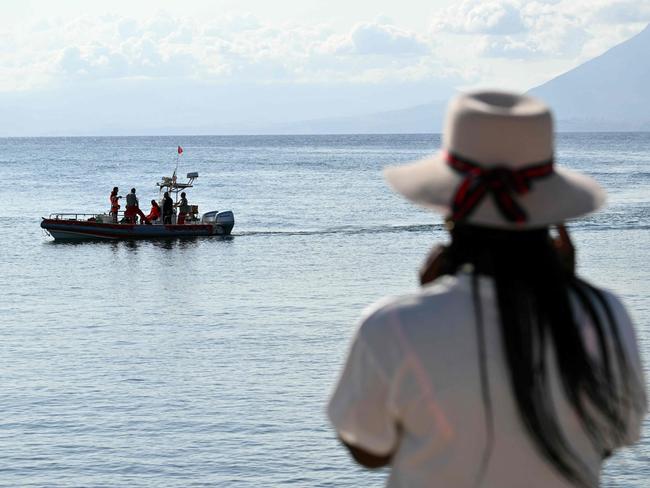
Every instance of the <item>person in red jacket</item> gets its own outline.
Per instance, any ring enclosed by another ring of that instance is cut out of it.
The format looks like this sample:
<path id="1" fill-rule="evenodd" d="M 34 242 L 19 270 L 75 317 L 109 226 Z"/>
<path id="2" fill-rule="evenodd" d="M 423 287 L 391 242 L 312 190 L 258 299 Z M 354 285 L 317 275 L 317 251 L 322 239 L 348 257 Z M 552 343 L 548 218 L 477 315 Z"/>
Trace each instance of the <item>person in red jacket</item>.
<path id="1" fill-rule="evenodd" d="M 136 189 L 132 188 L 130 193 L 126 197 L 126 209 L 124 214 L 125 220 L 129 223 L 137 224 L 137 217 L 139 216 L 141 219 L 141 223 L 147 223 L 147 218 L 139 207 L 139 201 L 136 195 Z"/>
<path id="2" fill-rule="evenodd" d="M 111 206 L 110 214 L 112 215 L 112 219 L 114 223 L 117 223 L 118 212 L 120 207 L 119 203 L 119 199 L 123 197 L 117 195 L 119 190 L 119 187 L 114 187 L 109 197 Z"/>
<path id="3" fill-rule="evenodd" d="M 155 200 L 151 200 L 151 205 L 152 205 L 151 209 L 149 213 L 146 217 L 146 223 L 150 223 L 160 218 L 161 212 L 160 206 L 159 205 Z"/>

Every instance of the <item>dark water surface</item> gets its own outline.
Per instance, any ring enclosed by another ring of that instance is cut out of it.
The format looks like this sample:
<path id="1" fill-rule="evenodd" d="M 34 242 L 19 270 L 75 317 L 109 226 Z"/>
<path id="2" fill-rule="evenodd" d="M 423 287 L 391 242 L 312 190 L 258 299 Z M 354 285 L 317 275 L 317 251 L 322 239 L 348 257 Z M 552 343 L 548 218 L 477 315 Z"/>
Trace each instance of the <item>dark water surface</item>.
<path id="1" fill-rule="evenodd" d="M 361 309 L 382 296 L 415 289 L 417 267 L 431 245 L 444 239 L 439 218 L 409 205 L 390 192 L 382 181 L 381 167 L 427 155 L 439 147 L 438 135 L 375 136 L 177 137 L 0 139 L 0 234 L 3 244 L 0 265 L 0 374 L 0 486 L 127 486 L 131 487 L 258 486 L 382 486 L 385 474 L 358 470 L 339 446 L 325 418 L 324 408 Z M 650 364 L 650 308 L 648 302 L 648 250 L 650 246 L 650 134 L 562 134 L 558 141 L 558 162 L 594 175 L 610 192 L 606 210 L 572 225 L 582 275 L 619 293 L 630 307 L 637 324 L 646 364 Z M 173 170 L 176 144 L 185 146 L 180 172 L 198 171 L 200 176 L 189 197 L 203 211 L 233 209 L 237 222 L 231 238 L 168 241 L 65 244 L 53 243 L 39 228 L 40 217 L 56 211 L 107 211 L 109 190 L 117 184 L 123 193 L 135 185 L 143 203 L 158 195 L 154 183 Z M 606 465 L 603 484 L 612 487 L 647 487 L 650 476 L 650 431 L 647 424 L 642 444 L 617 454 Z"/>

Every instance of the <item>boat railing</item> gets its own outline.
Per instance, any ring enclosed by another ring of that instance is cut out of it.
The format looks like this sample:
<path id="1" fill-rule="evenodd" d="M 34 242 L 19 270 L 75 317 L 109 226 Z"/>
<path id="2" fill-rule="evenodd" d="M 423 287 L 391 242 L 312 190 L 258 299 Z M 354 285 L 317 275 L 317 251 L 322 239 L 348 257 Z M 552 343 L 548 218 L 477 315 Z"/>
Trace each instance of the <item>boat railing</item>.
<path id="1" fill-rule="evenodd" d="M 51 213 L 48 218 L 52 220 L 74 220 L 72 221 L 95 219 L 100 215 L 105 216 L 109 215 L 106 213 Z M 123 216 L 124 212 L 120 211 L 118 214 L 118 220 L 121 215 Z"/>

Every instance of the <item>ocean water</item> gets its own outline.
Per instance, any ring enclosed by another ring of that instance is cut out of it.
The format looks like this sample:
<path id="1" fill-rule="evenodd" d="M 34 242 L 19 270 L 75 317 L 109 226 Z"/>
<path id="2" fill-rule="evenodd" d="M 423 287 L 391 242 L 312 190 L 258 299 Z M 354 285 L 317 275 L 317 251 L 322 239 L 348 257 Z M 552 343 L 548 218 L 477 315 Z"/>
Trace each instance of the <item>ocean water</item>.
<path id="1" fill-rule="evenodd" d="M 383 485 L 387 472 L 360 470 L 338 444 L 324 414 L 327 398 L 340 369 L 357 318 L 364 307 L 383 296 L 416 289 L 416 270 L 430 246 L 445 240 L 439 217 L 405 203 L 384 185 L 381 167 L 425 156 L 440 147 L 439 135 L 359 136 L 174 137 L 0 139 L 0 234 L 2 241 L 0 296 L 0 487 L 154 487 L 229 486 L 370 487 Z M 650 246 L 650 133 L 564 134 L 557 138 L 558 163 L 592 174 L 609 190 L 609 204 L 603 211 L 570 225 L 578 250 L 579 270 L 585 277 L 622 295 L 635 320 L 647 368 L 650 363 L 650 307 L 648 297 L 648 250 Z M 200 175 L 188 198 L 203 211 L 232 209 L 237 220 L 232 237 L 173 241 L 55 243 L 38 227 L 41 217 L 57 211 L 107 211 L 109 190 L 117 184 L 123 193 L 135 186 L 143 204 L 158 195 L 154 183 L 174 169 L 176 144 L 185 147 L 178 173 L 198 171 Z M 650 477 L 650 426 L 648 422 L 640 444 L 617 453 L 604 468 L 604 487 L 647 488 Z"/>

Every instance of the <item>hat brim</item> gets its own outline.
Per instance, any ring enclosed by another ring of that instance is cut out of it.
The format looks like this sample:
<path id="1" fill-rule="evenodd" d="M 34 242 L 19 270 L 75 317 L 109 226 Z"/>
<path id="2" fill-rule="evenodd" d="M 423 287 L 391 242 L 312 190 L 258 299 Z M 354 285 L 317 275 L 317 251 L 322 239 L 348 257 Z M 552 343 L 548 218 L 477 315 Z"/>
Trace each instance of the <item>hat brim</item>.
<path id="1" fill-rule="evenodd" d="M 464 221 L 468 223 L 489 227 L 517 230 L 543 227 L 555 224 L 593 212 L 602 206 L 606 199 L 606 194 L 602 187 L 591 177 L 556 165 L 552 175 L 532 181 L 532 190 L 523 195 L 515 195 L 516 200 L 528 215 L 528 220 L 523 223 L 510 222 L 503 217 L 490 197 L 486 196 L 477 207 Z M 463 179 L 462 175 L 453 170 L 447 163 L 443 151 L 434 156 L 405 165 L 389 167 L 384 170 L 384 176 L 391 187 L 411 201 L 422 206 L 447 215 L 451 213 L 450 204 L 457 188 Z"/>

